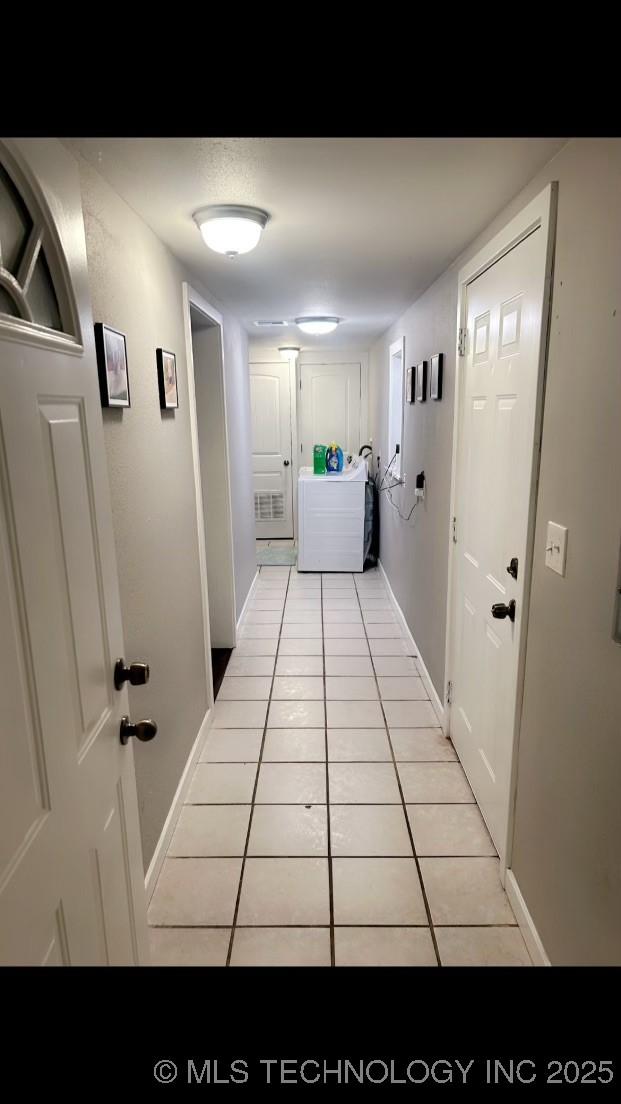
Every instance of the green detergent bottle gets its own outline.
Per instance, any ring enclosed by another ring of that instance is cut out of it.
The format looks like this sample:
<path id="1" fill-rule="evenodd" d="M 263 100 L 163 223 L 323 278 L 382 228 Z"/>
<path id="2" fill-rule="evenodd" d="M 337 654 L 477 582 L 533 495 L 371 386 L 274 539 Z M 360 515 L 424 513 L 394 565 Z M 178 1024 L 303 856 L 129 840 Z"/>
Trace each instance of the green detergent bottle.
<path id="1" fill-rule="evenodd" d="M 318 444 L 313 447 L 313 470 L 315 475 L 326 475 L 326 458 L 327 446 Z"/>

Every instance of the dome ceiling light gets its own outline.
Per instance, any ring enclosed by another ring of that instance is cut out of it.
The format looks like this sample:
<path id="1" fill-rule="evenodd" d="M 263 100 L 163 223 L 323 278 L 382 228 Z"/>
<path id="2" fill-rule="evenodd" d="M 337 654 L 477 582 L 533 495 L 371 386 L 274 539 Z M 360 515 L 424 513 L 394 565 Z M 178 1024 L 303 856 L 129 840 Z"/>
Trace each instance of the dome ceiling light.
<path id="1" fill-rule="evenodd" d="M 214 251 L 232 258 L 255 249 L 260 239 L 262 231 L 269 219 L 269 214 L 262 209 L 239 205 L 212 205 L 200 209 L 192 215 L 207 246 Z"/>
<path id="2" fill-rule="evenodd" d="M 289 361 L 295 361 L 300 353 L 300 348 L 297 346 L 290 345 L 279 347 L 279 352 L 282 359 Z"/>
<path id="3" fill-rule="evenodd" d="M 342 319 L 335 316 L 305 316 L 296 318 L 295 322 L 302 331 L 309 334 L 318 335 L 322 335 L 327 334 L 333 331 Z"/>

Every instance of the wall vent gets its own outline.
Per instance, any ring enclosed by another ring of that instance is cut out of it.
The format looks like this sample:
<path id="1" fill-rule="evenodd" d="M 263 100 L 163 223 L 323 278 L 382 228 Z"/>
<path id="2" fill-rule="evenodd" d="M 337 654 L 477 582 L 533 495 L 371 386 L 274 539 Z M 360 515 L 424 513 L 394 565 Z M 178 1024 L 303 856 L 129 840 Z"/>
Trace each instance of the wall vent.
<path id="1" fill-rule="evenodd" d="M 283 320 L 255 320 L 253 324 L 258 327 L 278 327 L 287 326 L 289 323 Z"/>
<path id="2" fill-rule="evenodd" d="M 268 521 L 278 521 L 284 519 L 284 494 L 281 492 L 255 492 L 254 499 L 255 517 L 255 521 L 259 522 Z"/>

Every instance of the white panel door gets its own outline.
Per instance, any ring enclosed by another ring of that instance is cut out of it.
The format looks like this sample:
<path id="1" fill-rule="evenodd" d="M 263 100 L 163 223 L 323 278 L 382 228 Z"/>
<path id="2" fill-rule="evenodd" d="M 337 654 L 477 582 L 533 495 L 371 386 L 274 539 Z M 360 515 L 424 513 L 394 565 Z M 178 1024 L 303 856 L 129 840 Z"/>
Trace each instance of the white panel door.
<path id="1" fill-rule="evenodd" d="M 253 476 L 256 535 L 258 539 L 275 538 L 293 538 L 293 508 L 290 373 L 289 362 L 250 364 L 250 389 L 253 442 Z"/>
<path id="2" fill-rule="evenodd" d="M 358 454 L 361 444 L 360 438 L 361 402 L 361 363 L 323 364 L 302 363 L 300 370 L 301 375 L 300 408 L 300 464 L 307 467 L 313 465 L 313 448 L 315 444 L 328 445 L 333 442 L 339 444 L 345 453 Z"/>
<path id="3" fill-rule="evenodd" d="M 116 692 L 113 681 L 114 660 L 123 655 L 121 617 L 88 286 L 79 181 L 74 161 L 56 140 L 34 140 L 0 143 L 0 162 L 10 175 L 0 174 L 0 248 L 0 491 L 0 964 L 139 964 L 147 961 L 144 883 L 132 747 L 119 744 L 119 724 L 128 707 L 127 691 Z"/>
<path id="4" fill-rule="evenodd" d="M 540 227 L 467 286 L 467 351 L 464 363 L 457 458 L 455 616 L 453 641 L 451 735 L 500 855 L 505 853 L 522 624 L 524 613 L 524 584 L 533 471 L 546 248 L 546 236 Z M 493 617 L 492 606 L 500 604 L 502 617 Z"/>

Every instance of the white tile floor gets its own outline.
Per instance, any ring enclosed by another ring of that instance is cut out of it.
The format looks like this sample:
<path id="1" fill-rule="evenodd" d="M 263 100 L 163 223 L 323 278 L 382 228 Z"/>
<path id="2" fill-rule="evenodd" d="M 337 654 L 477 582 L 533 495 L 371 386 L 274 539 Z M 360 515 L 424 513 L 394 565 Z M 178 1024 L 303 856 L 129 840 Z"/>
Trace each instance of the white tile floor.
<path id="1" fill-rule="evenodd" d="M 190 785 L 149 910 L 152 962 L 164 965 L 530 965 L 530 959 L 499 878 L 499 860 L 451 743 L 445 738 L 378 571 L 355 575 L 308 575 L 286 567 L 263 567 L 216 702 L 214 722 Z"/>

